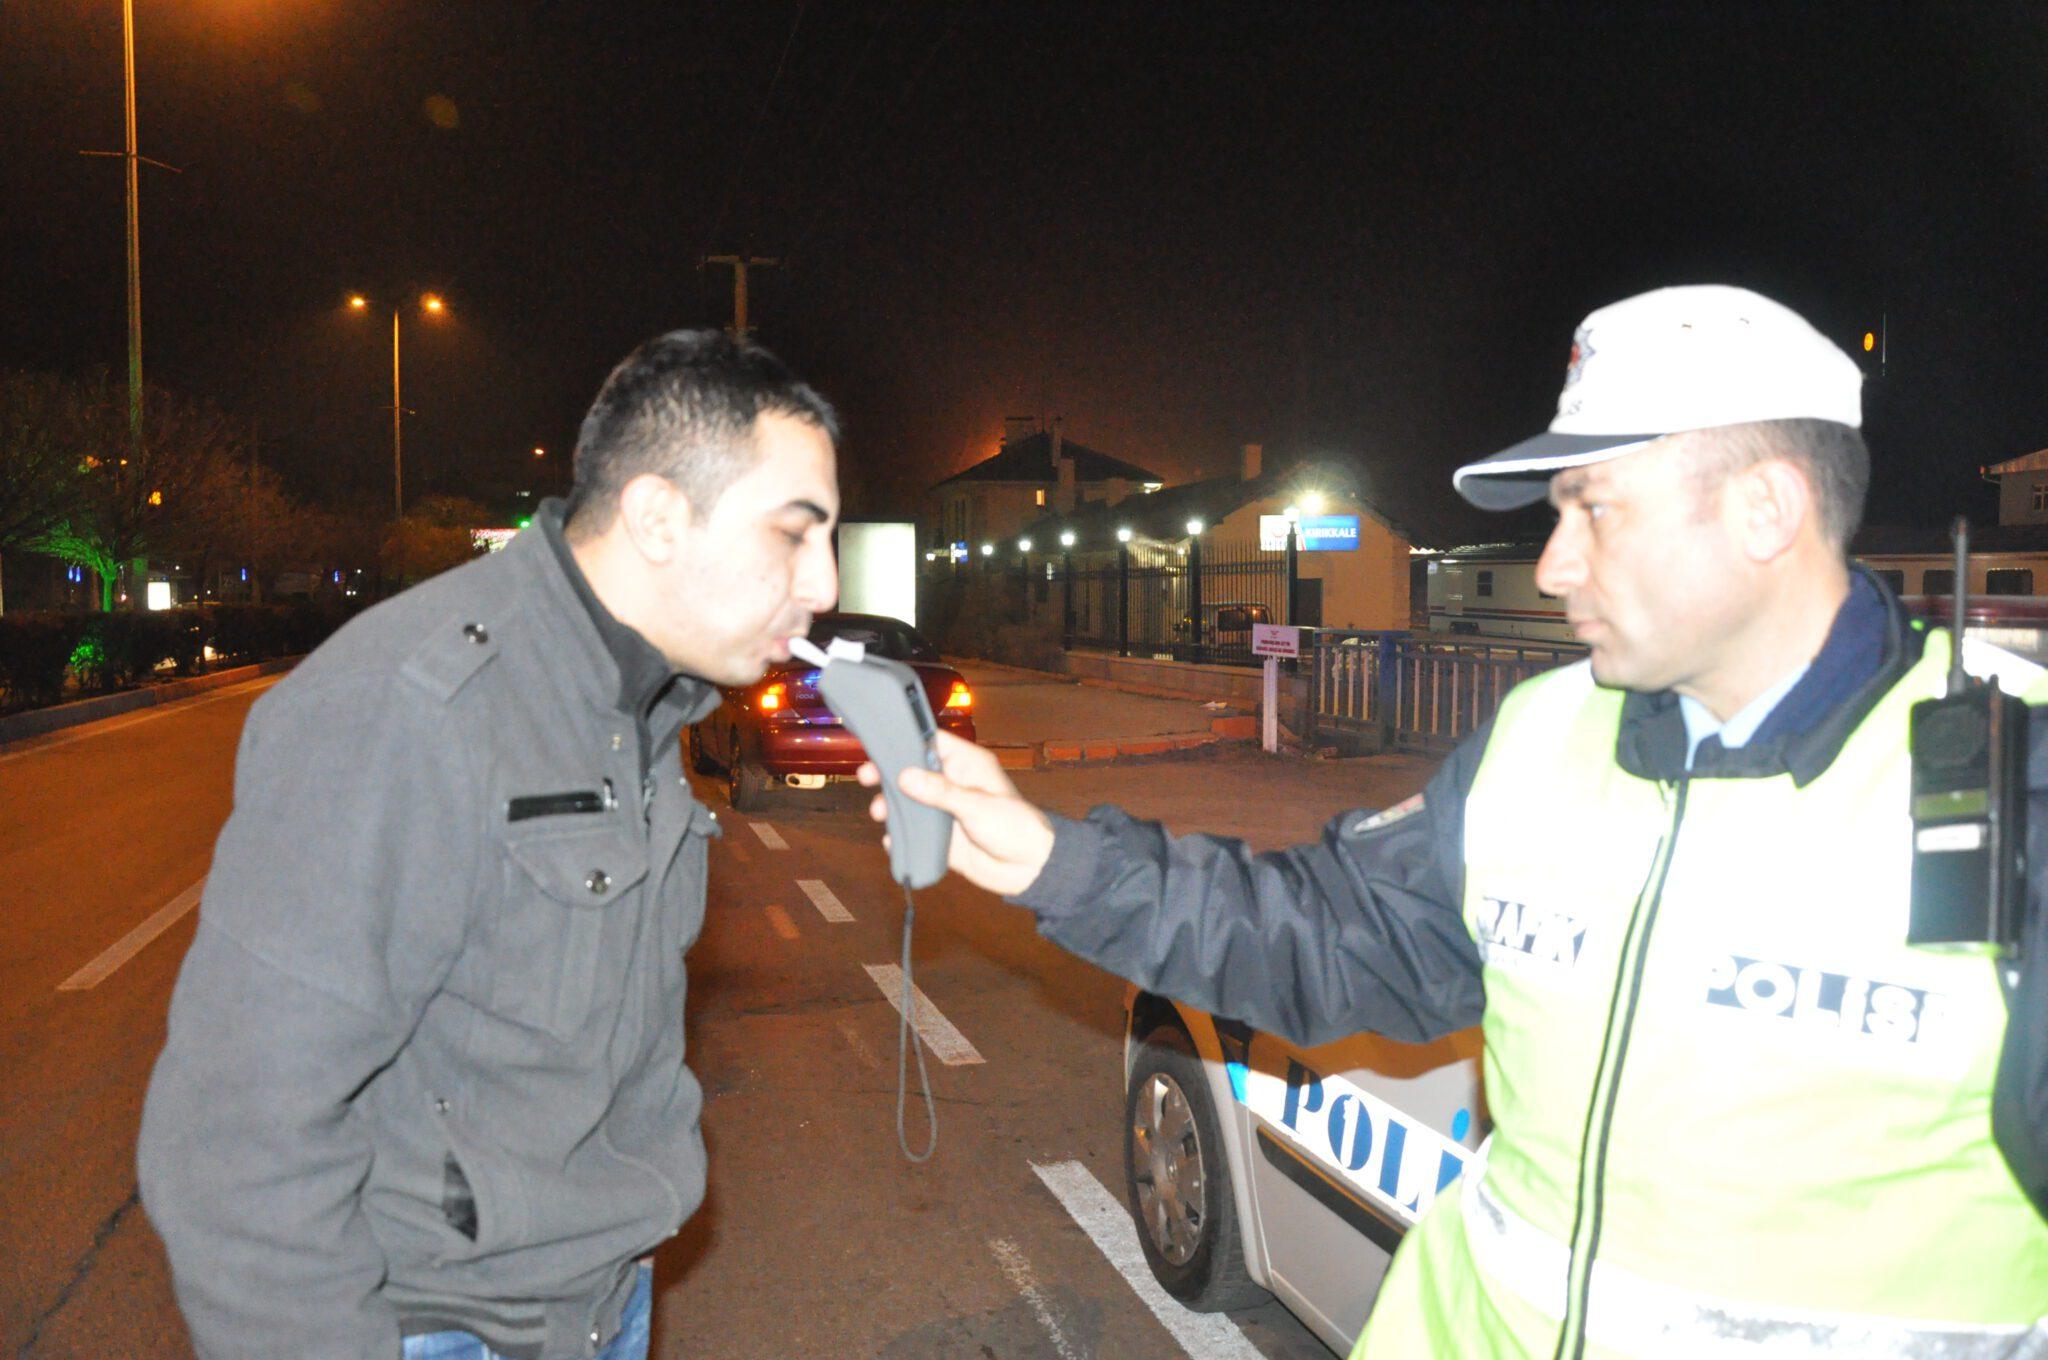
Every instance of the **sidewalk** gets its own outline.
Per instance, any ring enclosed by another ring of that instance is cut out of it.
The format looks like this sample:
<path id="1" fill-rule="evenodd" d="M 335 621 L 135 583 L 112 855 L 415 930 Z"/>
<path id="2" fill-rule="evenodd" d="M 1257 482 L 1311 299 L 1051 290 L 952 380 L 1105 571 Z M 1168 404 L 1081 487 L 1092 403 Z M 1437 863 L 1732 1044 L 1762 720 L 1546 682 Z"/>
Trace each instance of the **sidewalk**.
<path id="1" fill-rule="evenodd" d="M 1212 707 L 1193 700 L 1152 697 L 988 662 L 948 658 L 966 678 L 975 695 L 975 721 L 981 743 L 996 751 L 1007 767 L 1020 768 L 1153 755 L 1257 737 L 1256 718 L 1228 707 Z"/>

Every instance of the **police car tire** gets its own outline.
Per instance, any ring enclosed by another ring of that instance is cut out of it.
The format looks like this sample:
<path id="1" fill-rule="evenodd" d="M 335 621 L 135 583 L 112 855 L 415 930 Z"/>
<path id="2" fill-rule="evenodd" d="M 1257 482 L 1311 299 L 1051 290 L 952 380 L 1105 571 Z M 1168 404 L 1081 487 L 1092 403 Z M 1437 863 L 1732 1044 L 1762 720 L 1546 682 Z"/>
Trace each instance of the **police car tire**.
<path id="1" fill-rule="evenodd" d="M 1271 1294 L 1252 1280 L 1246 1269 L 1243 1236 L 1218 1117 L 1211 1099 L 1207 1074 L 1187 1033 L 1177 1024 L 1165 1023 L 1146 1035 L 1127 1084 L 1123 1139 L 1127 1200 L 1148 1265 L 1163 1289 L 1194 1311 L 1214 1312 L 1268 1302 Z M 1165 1074 L 1181 1090 L 1195 1122 L 1203 1175 L 1203 1220 L 1196 1248 L 1185 1264 L 1173 1265 L 1159 1250 L 1139 1210 L 1134 1129 L 1140 1093 L 1154 1074 Z"/>
<path id="2" fill-rule="evenodd" d="M 715 773 L 718 768 L 707 752 L 700 727 L 693 726 L 687 729 L 687 751 L 690 768 L 699 775 L 709 776 Z"/>

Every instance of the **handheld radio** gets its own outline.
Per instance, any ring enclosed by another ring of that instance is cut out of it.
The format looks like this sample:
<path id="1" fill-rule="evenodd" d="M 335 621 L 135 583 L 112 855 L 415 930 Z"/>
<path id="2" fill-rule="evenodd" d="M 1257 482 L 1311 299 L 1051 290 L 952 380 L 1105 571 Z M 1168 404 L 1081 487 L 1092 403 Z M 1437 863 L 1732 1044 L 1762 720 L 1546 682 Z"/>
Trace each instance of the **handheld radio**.
<path id="1" fill-rule="evenodd" d="M 933 746 L 937 726 L 917 671 L 903 663 L 868 655 L 864 643 L 835 637 L 824 650 L 802 637 L 790 640 L 791 654 L 819 668 L 818 693 L 860 743 L 879 771 L 886 803 L 891 877 L 903 887 L 905 903 L 901 968 L 903 982 L 899 1008 L 899 1086 L 896 1115 L 899 1145 L 907 1159 L 921 1163 L 935 1152 L 938 1133 L 935 1108 L 921 1042 L 914 1047 L 928 1118 L 929 1140 L 923 1153 L 911 1151 L 904 1123 L 911 1022 L 916 995 L 912 980 L 913 890 L 937 883 L 945 874 L 954 821 L 949 813 L 906 797 L 897 785 L 901 770 L 915 765 L 938 772 L 940 764 Z"/>
<path id="2" fill-rule="evenodd" d="M 2026 899 L 2026 780 L 2028 708 L 2018 697 L 2003 693 L 1995 678 L 1979 680 L 1966 674 L 1961 657 L 1966 619 L 1968 531 L 1965 519 L 1954 521 L 1954 581 L 1951 635 L 1952 657 L 1945 694 L 1913 704 L 1910 720 L 1911 796 L 1913 854 L 1908 945 L 1935 948 L 1992 948 L 2005 956 L 2016 951 Z"/>

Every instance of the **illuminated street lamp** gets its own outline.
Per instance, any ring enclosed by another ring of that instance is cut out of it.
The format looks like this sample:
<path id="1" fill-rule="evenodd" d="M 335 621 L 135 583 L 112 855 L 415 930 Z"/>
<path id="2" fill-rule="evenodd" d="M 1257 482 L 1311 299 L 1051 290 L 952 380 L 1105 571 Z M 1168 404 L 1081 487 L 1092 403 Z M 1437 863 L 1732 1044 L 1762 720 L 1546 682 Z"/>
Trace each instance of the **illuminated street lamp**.
<path id="1" fill-rule="evenodd" d="M 1064 548 L 1069 548 L 1073 547 L 1076 541 L 1076 536 L 1073 531 L 1062 531 L 1059 537 L 1060 544 Z"/>
<path id="2" fill-rule="evenodd" d="M 1191 538 L 1200 535 L 1204 529 L 1203 521 L 1198 518 L 1192 518 L 1186 522 L 1186 530 Z"/>
<path id="3" fill-rule="evenodd" d="M 984 542 L 981 546 L 981 555 L 985 557 L 991 557 L 995 550 L 995 545 L 991 542 Z"/>
<path id="4" fill-rule="evenodd" d="M 1028 537 L 1018 539 L 1018 547 L 1021 552 L 1028 553 L 1032 550 L 1032 540 Z"/>
<path id="5" fill-rule="evenodd" d="M 401 333 L 400 324 L 402 309 L 394 306 L 392 313 L 392 359 L 393 413 L 392 431 L 394 478 L 394 509 L 397 516 L 402 517 L 403 509 L 402 484 L 402 436 Z M 442 316 L 447 310 L 445 301 L 436 293 L 421 294 L 418 304 L 423 313 L 433 316 Z M 348 297 L 348 307 L 352 312 L 363 313 L 370 309 L 370 300 L 365 294 L 355 293 Z M 536 448 L 535 453 L 539 457 L 544 450 Z"/>
<path id="6" fill-rule="evenodd" d="M 1121 526 L 1116 531 L 1116 537 L 1119 543 L 1127 544 L 1132 541 L 1133 535 L 1133 531 L 1127 526 Z"/>

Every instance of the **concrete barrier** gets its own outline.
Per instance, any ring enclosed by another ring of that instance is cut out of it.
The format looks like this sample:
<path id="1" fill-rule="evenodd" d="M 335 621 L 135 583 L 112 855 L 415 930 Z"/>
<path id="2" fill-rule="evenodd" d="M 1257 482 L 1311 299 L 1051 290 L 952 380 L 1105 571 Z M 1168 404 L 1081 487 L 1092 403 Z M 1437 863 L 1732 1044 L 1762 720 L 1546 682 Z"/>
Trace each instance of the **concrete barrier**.
<path id="1" fill-rule="evenodd" d="M 27 711 L 0 718 L 0 746 L 149 707 L 160 705 L 237 683 L 288 670 L 302 658 L 295 655 L 181 680 L 143 686 L 137 689 Z"/>

